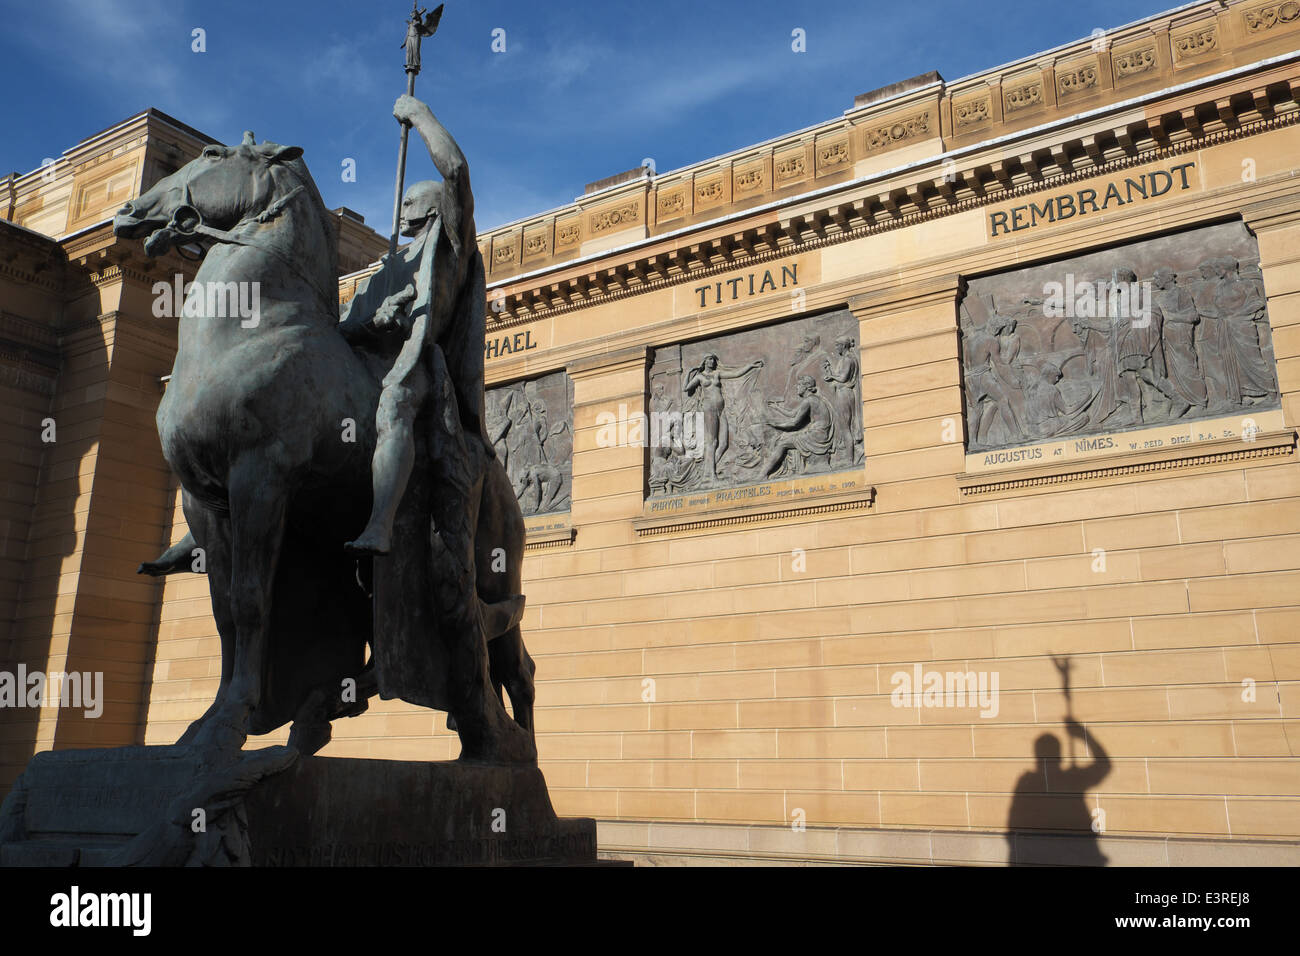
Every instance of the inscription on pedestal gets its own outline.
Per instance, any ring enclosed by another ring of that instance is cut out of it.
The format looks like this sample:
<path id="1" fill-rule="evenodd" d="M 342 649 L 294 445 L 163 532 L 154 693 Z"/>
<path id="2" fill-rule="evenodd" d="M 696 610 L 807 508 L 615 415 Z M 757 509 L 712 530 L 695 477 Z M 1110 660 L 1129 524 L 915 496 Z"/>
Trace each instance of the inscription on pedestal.
<path id="1" fill-rule="evenodd" d="M 1259 436 L 1285 428 L 1283 412 L 1279 409 L 1244 415 L 1171 424 L 1106 435 L 1077 437 L 1034 445 L 980 452 L 966 455 L 966 470 L 968 474 L 1023 466 L 1064 464 L 1119 455 L 1194 447 L 1199 444 L 1234 439 L 1240 441 L 1244 449 L 1249 449 Z"/>
<path id="2" fill-rule="evenodd" d="M 836 475 L 772 482 L 729 489 L 717 489 L 673 496 L 652 498 L 646 502 L 644 513 L 647 517 L 655 517 L 715 511 L 747 505 L 772 505 L 798 507 L 807 501 L 826 495 L 846 493 L 866 489 L 863 479 Z"/>

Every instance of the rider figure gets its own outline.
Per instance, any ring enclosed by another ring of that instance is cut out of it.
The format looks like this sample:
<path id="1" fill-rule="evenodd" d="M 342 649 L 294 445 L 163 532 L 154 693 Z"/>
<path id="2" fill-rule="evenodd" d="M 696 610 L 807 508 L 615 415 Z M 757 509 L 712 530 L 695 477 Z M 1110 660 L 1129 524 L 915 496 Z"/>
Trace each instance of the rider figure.
<path id="1" fill-rule="evenodd" d="M 373 332 L 400 331 L 406 339 L 392 369 L 385 378 L 376 416 L 377 442 L 372 461 L 373 508 L 365 530 L 345 547 L 359 553 L 382 555 L 390 551 L 394 518 L 414 465 L 413 423 L 430 393 L 430 375 L 425 355 L 426 349 L 442 347 L 453 379 L 466 435 L 482 434 L 482 334 L 475 348 L 472 337 L 453 327 L 473 306 L 465 301 L 474 278 L 472 264 L 478 253 L 467 162 L 459 147 L 423 102 L 404 94 L 395 103 L 394 117 L 419 131 L 444 182 L 421 181 L 408 188 L 401 203 L 400 232 L 414 241 L 394 256 L 386 256 L 380 269 L 361 283 L 342 313 L 339 331 L 351 342 Z"/>

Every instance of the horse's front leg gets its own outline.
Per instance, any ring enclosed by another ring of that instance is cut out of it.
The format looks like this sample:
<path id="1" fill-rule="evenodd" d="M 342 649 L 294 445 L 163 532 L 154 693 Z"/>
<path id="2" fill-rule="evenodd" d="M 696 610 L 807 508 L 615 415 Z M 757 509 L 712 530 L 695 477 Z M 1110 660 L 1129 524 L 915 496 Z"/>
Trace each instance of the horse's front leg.
<path id="1" fill-rule="evenodd" d="M 283 540 L 287 499 L 286 484 L 263 459 L 245 456 L 232 469 L 229 484 L 230 530 L 230 609 L 236 637 L 233 674 L 223 700 L 195 737 L 194 743 L 229 757 L 237 753 L 246 741 L 249 717 L 262 700 L 262 679 L 266 663 L 273 586 Z"/>
<path id="2" fill-rule="evenodd" d="M 231 611 L 230 592 L 230 524 L 228 516 L 214 511 L 187 492 L 182 492 L 182 508 L 195 546 L 202 550 L 214 617 L 220 638 L 221 656 L 220 680 L 213 701 L 203 714 L 191 724 L 178 741 L 179 745 L 192 743 L 208 720 L 219 711 L 225 699 L 234 670 L 235 648 L 235 626 Z"/>

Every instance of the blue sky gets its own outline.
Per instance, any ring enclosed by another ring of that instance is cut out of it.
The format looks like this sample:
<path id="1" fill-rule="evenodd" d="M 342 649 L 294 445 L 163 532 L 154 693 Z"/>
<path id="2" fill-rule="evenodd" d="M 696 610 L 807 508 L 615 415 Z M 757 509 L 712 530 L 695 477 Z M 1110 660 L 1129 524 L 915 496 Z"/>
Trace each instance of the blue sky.
<path id="1" fill-rule="evenodd" d="M 426 42 L 417 91 L 461 144 L 470 161 L 480 231 L 560 205 L 580 194 L 585 184 L 639 165 L 648 157 L 663 172 L 841 115 L 858 94 L 935 68 L 951 80 L 1173 7 L 1175 0 L 1076 0 L 1060 4 L 1034 0 L 910 0 L 906 3 L 844 0 L 809 2 L 673 0 L 655 3 L 449 0 L 438 34 Z M 5 91 L 0 173 L 31 170 L 88 136 L 152 105 L 224 142 L 237 142 L 246 128 L 261 138 L 300 146 L 329 207 L 347 204 L 385 235 L 390 224 L 398 136 L 391 103 L 404 88 L 401 43 L 410 0 L 293 0 L 0 0 L 7 28 L 0 38 L 0 75 Z M 413 149 L 408 181 L 435 175 L 424 149 Z M 194 28 L 206 30 L 206 53 L 191 51 Z M 806 53 L 791 51 L 795 28 L 806 31 Z M 356 182 L 342 181 L 342 162 L 356 160 Z M 491 50 L 495 29 L 505 30 L 505 53 Z"/>

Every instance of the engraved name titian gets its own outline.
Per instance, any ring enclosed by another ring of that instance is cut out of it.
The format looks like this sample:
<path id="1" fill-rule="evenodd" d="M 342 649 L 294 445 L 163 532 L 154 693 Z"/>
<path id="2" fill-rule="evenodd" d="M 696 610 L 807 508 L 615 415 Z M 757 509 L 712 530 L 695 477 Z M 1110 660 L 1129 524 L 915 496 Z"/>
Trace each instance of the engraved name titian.
<path id="1" fill-rule="evenodd" d="M 794 263 L 788 266 L 781 266 L 778 276 L 770 269 L 755 271 L 730 279 L 707 284 L 693 288 L 693 292 L 699 296 L 699 304 L 701 308 L 713 305 L 718 305 L 725 301 L 733 301 L 798 285 L 797 269 L 799 263 Z"/>

